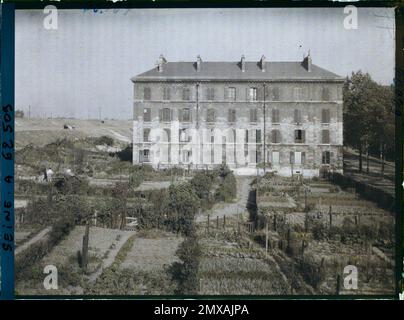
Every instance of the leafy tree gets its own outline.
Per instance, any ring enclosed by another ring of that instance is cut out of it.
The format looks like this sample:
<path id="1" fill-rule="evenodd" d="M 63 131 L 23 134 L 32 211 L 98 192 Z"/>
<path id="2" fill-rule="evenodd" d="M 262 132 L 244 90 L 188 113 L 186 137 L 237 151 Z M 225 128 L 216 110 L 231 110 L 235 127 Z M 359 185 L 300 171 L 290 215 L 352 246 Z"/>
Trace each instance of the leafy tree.
<path id="1" fill-rule="evenodd" d="M 377 155 L 381 154 L 382 161 L 387 155 L 390 159 L 394 157 L 394 116 L 393 112 L 394 102 L 394 95 L 391 87 L 383 86 L 373 81 L 369 74 L 359 71 L 353 74 L 346 81 L 343 88 L 344 118 L 344 138 L 346 145 L 351 146 L 359 151 L 359 171 L 362 171 L 362 161 L 363 153 Z"/>
<path id="2" fill-rule="evenodd" d="M 194 217 L 198 207 L 199 200 L 194 190 L 190 187 L 189 183 L 184 183 L 177 185 L 171 185 L 169 188 L 169 203 L 168 208 L 170 212 L 170 217 L 169 222 L 173 228 L 178 233 L 180 232 L 187 236 L 194 232 Z"/>
<path id="3" fill-rule="evenodd" d="M 192 235 L 192 236 L 186 238 L 181 244 L 176 253 L 181 260 L 181 262 L 177 262 L 172 265 L 170 269 L 170 274 L 171 272 L 173 278 L 178 284 L 176 292 L 177 294 L 190 295 L 194 295 L 198 293 L 199 283 L 198 278 L 198 274 L 199 266 L 201 255 L 201 249 L 197 240 L 196 236 Z"/>

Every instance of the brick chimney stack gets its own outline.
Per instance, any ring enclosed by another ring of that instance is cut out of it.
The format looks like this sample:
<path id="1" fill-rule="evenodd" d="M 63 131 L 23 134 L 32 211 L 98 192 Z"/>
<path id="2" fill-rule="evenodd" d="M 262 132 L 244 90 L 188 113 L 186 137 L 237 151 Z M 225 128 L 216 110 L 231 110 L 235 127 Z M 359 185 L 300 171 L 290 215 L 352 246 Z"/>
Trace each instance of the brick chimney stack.
<path id="1" fill-rule="evenodd" d="M 264 72 L 266 71 L 266 59 L 264 55 L 262 55 L 260 62 L 261 71 Z"/>
<path id="2" fill-rule="evenodd" d="M 304 58 L 302 63 L 305 69 L 309 72 L 311 72 L 312 64 L 312 60 L 310 55 L 310 51 L 309 49 L 308 55 L 305 57 Z"/>
<path id="3" fill-rule="evenodd" d="M 197 68 L 198 73 L 201 69 L 201 66 L 202 60 L 199 54 L 197 57 L 196 68 L 197 66 Z"/>
<path id="4" fill-rule="evenodd" d="M 243 54 L 241 57 L 241 71 L 244 72 L 245 72 L 245 57 Z"/>
<path id="5" fill-rule="evenodd" d="M 164 65 L 167 62 L 162 53 L 159 57 L 157 64 L 158 66 L 158 71 L 161 72 L 163 71 Z"/>

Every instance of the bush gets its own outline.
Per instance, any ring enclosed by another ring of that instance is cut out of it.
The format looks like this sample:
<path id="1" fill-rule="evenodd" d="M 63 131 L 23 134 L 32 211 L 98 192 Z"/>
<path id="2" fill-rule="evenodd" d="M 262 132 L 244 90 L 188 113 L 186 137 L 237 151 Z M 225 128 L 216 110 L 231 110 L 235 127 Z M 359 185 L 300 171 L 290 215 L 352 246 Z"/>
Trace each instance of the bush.
<path id="1" fill-rule="evenodd" d="M 94 143 L 97 145 L 100 145 L 113 146 L 114 142 L 114 139 L 109 136 L 102 136 L 100 137 L 95 139 Z"/>
<path id="2" fill-rule="evenodd" d="M 222 201 L 229 202 L 235 198 L 236 196 L 236 188 L 237 188 L 235 176 L 234 177 L 233 173 L 228 173 L 223 179 L 219 187 L 216 191 L 215 197 L 217 201 Z"/>
<path id="3" fill-rule="evenodd" d="M 317 264 L 314 259 L 306 257 L 302 258 L 304 259 L 298 259 L 298 268 L 304 280 L 315 289 L 319 288 L 318 287 L 325 278 L 326 273 L 325 272 L 324 268 Z"/>
<path id="4" fill-rule="evenodd" d="M 208 172 L 204 172 L 197 172 L 190 182 L 197 196 L 202 200 L 207 200 L 209 199 L 210 191 L 212 188 L 214 180 L 214 176 Z"/>
<path id="5" fill-rule="evenodd" d="M 181 259 L 182 263 L 176 262 L 171 266 L 169 270 L 172 276 L 173 280 L 177 282 L 178 286 L 177 287 L 176 294 L 185 295 L 193 295 L 198 294 L 199 286 L 198 273 L 201 255 L 201 249 L 197 240 L 196 236 L 190 236 L 185 239 L 181 244 L 177 252 L 177 256 Z"/>

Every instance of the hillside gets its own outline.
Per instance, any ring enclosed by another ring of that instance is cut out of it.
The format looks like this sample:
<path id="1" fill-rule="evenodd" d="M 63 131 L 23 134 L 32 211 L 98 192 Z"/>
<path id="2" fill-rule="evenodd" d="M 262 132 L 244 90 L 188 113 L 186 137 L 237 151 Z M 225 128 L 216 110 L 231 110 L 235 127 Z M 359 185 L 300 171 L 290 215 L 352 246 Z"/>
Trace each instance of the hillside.
<path id="1" fill-rule="evenodd" d="M 16 136 L 16 150 L 30 144 L 37 146 L 43 146 L 63 137 L 78 138 L 108 136 L 112 137 L 118 144 L 129 144 L 132 140 L 132 122 L 129 120 L 104 120 L 104 123 L 98 120 L 59 119 L 23 119 L 19 118 L 15 120 Z M 64 129 L 65 124 L 75 129 Z"/>

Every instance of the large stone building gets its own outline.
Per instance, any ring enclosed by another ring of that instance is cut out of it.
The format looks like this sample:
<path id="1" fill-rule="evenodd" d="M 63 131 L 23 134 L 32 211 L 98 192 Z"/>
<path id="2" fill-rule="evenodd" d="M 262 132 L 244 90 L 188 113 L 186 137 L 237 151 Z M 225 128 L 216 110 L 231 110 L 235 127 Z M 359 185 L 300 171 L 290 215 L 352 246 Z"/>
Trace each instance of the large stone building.
<path id="1" fill-rule="evenodd" d="M 246 62 L 244 56 L 237 62 L 203 62 L 198 55 L 196 62 L 169 62 L 161 55 L 154 68 L 131 79 L 134 85 L 133 164 L 149 163 L 156 167 L 184 166 L 192 169 L 211 168 L 224 162 L 238 174 L 255 174 L 258 168 L 276 172 L 281 175 L 302 174 L 306 176 L 317 176 L 324 167 L 342 172 L 343 121 L 342 89 L 344 78 L 313 64 L 309 53 L 301 62 L 268 62 L 264 56 L 258 62 Z"/>

